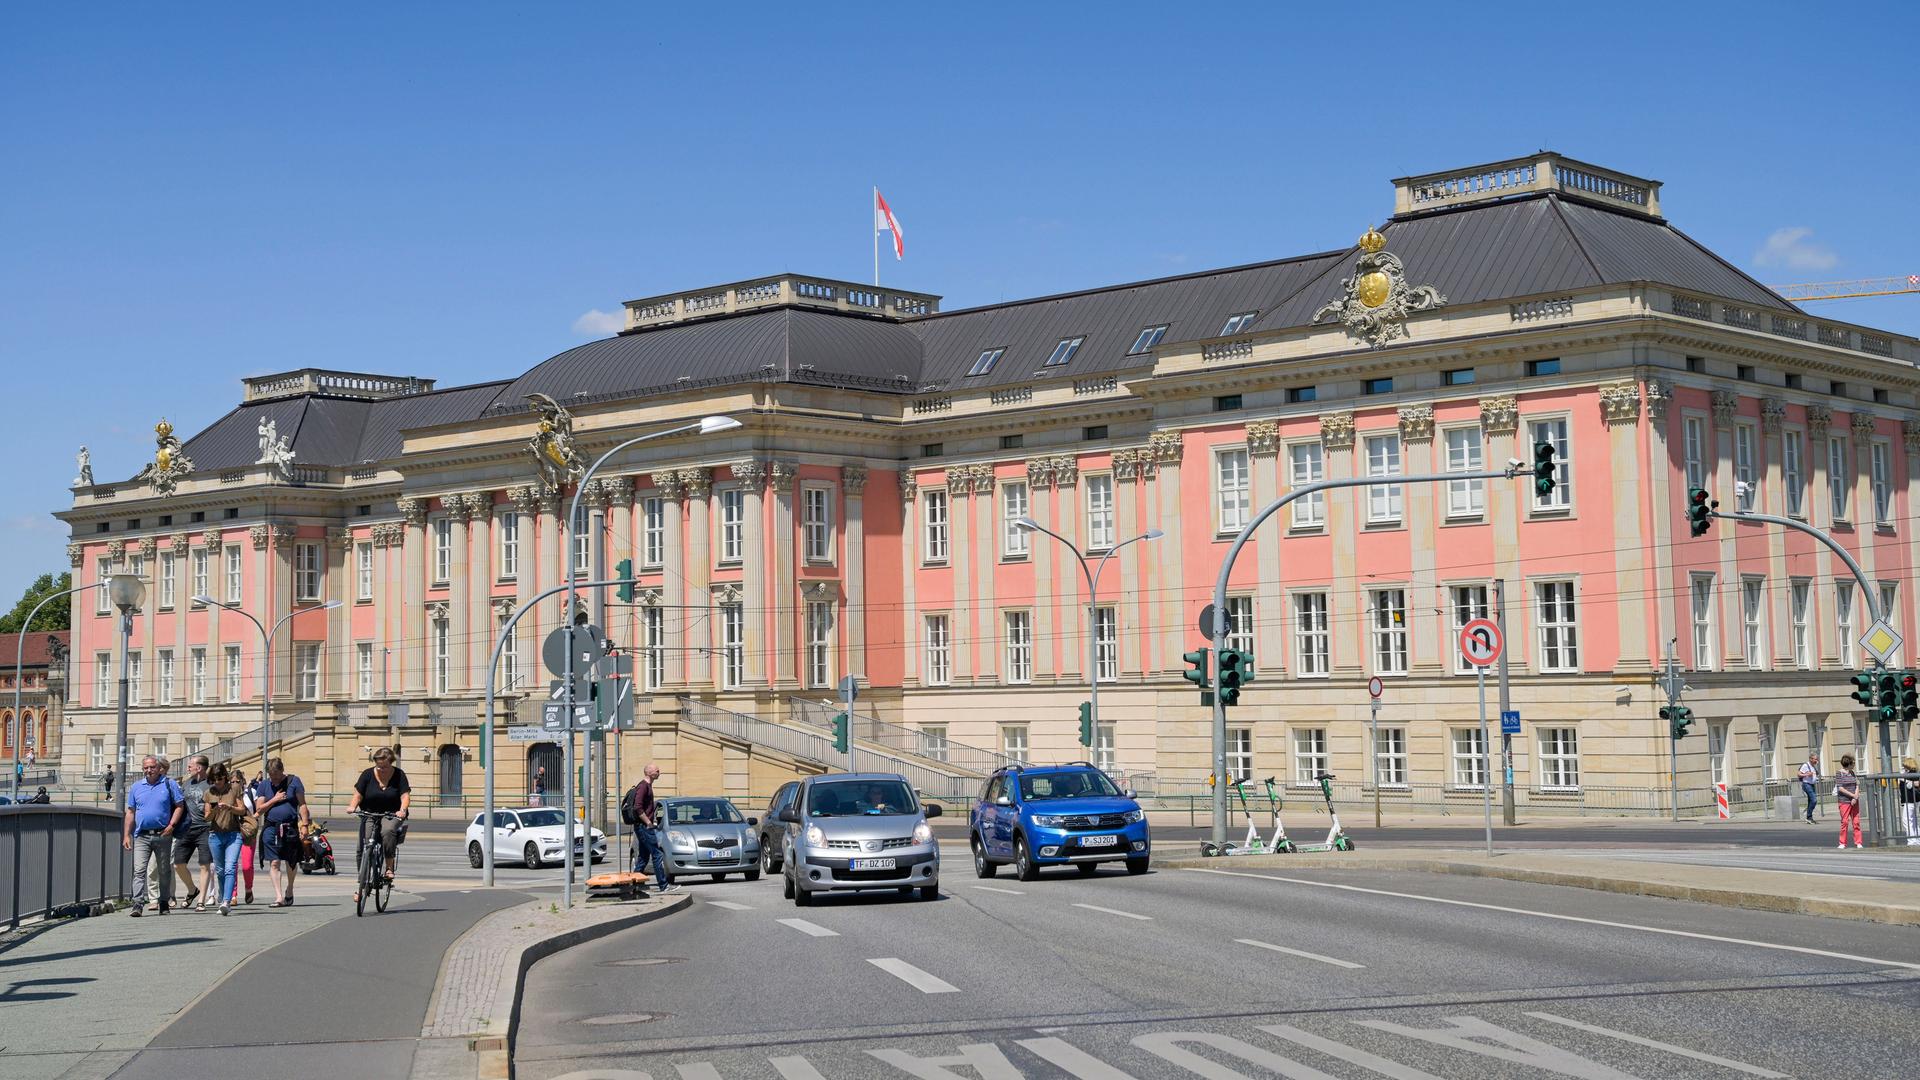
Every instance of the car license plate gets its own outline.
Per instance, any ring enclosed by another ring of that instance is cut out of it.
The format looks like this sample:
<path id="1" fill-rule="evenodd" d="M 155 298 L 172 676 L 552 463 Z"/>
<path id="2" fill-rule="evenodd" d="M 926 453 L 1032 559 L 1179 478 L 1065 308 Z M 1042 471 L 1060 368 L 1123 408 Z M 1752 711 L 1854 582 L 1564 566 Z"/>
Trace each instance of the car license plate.
<path id="1" fill-rule="evenodd" d="M 1079 842 L 1082 847 L 1102 847 L 1113 846 L 1118 843 L 1118 837 L 1114 835 L 1094 835 L 1080 838 Z"/>
<path id="2" fill-rule="evenodd" d="M 896 868 L 896 859 L 891 857 L 884 858 L 868 858 L 851 860 L 851 869 L 856 871 L 871 870 L 890 870 Z"/>
<path id="3" fill-rule="evenodd" d="M 699 860 L 703 862 L 732 861 L 729 854 L 708 850 L 701 850 L 698 856 Z"/>

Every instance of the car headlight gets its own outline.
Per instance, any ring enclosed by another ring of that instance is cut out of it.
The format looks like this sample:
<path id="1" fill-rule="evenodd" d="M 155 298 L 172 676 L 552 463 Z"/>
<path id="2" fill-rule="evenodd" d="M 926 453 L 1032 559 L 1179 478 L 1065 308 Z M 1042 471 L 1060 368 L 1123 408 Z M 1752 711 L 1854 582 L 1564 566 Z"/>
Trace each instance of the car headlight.
<path id="1" fill-rule="evenodd" d="M 932 832 L 928 823 L 921 821 L 914 828 L 912 837 L 915 844 L 926 844 L 932 842 Z"/>
<path id="2" fill-rule="evenodd" d="M 1032 820 L 1036 826 L 1043 828 L 1064 828 L 1064 818 L 1059 816 L 1045 815 L 1035 815 Z"/>
<path id="3" fill-rule="evenodd" d="M 805 833 L 805 839 L 808 846 L 825 848 L 826 840 L 823 830 L 817 825 L 809 825 Z"/>
<path id="4" fill-rule="evenodd" d="M 693 845 L 688 834 L 678 830 L 669 830 L 667 834 L 668 843 L 675 847 L 688 847 Z"/>
<path id="5" fill-rule="evenodd" d="M 1124 818 L 1127 823 L 1137 823 L 1144 820 L 1144 811 L 1141 809 L 1135 809 L 1125 813 Z"/>

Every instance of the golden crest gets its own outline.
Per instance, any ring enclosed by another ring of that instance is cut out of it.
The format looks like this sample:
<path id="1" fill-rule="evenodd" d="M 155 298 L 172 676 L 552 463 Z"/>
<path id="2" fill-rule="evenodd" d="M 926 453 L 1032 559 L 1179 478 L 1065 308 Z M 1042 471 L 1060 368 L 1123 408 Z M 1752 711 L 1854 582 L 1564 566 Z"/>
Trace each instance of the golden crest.
<path id="1" fill-rule="evenodd" d="M 165 440 L 172 435 L 174 429 L 170 423 L 163 418 L 156 426 L 154 430 L 160 440 Z"/>
<path id="2" fill-rule="evenodd" d="M 170 468 L 172 460 L 172 456 L 171 452 L 168 448 L 162 447 L 156 453 L 156 462 L 160 471 L 166 471 Z"/>
<path id="3" fill-rule="evenodd" d="M 1358 241 L 1358 246 L 1368 254 L 1376 254 L 1386 246 L 1386 240 L 1383 235 L 1370 226 Z"/>
<path id="4" fill-rule="evenodd" d="M 1341 293 L 1316 311 L 1311 320 L 1314 324 L 1333 318 L 1344 324 L 1350 334 L 1379 349 L 1395 338 L 1408 336 L 1407 321 L 1412 314 L 1434 310 L 1445 305 L 1446 299 L 1433 285 L 1409 285 L 1404 265 L 1396 255 L 1385 250 L 1386 238 L 1370 225 L 1356 243 L 1361 253 L 1355 263 L 1353 276 L 1341 280 Z"/>
<path id="5" fill-rule="evenodd" d="M 1392 283 L 1387 273 L 1377 270 L 1361 274 L 1356 284 L 1356 294 L 1363 305 L 1369 308 L 1378 308 L 1387 300 L 1391 292 Z"/>

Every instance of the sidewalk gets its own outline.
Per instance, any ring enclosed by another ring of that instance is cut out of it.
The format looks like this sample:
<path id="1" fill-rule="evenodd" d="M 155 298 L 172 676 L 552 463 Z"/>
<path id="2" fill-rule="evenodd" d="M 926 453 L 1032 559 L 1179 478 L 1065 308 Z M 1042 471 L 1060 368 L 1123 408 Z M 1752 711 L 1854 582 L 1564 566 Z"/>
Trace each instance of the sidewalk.
<path id="1" fill-rule="evenodd" d="M 1502 852 L 1366 849 L 1353 852 L 1201 858 L 1189 857 L 1158 860 L 1157 867 L 1268 873 L 1318 872 L 1331 869 L 1408 871 L 1487 877 L 1693 901 L 1749 909 L 1920 926 L 1920 885 L 1823 874 L 1803 874 L 1786 871 L 1639 862 L 1586 855 L 1573 856 L 1528 852 Z"/>

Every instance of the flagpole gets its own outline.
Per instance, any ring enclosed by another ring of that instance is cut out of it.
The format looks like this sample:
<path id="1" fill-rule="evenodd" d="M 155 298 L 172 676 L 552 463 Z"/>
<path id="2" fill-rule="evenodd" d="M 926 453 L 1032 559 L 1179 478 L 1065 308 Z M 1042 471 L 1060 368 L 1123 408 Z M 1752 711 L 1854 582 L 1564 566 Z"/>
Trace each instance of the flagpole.
<path id="1" fill-rule="evenodd" d="M 873 195 L 869 214 L 873 228 L 873 262 L 874 284 L 877 289 L 880 285 L 878 247 L 878 205 L 879 199 L 876 186 L 872 189 Z"/>

